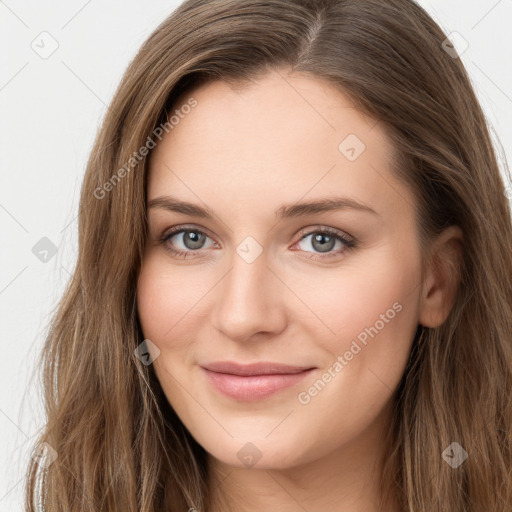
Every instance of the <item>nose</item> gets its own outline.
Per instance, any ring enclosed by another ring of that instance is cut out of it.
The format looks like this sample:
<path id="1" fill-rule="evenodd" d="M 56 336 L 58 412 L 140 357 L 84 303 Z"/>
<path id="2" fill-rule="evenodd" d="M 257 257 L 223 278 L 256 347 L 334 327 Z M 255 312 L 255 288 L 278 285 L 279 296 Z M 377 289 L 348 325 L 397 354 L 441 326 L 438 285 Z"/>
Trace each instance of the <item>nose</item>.
<path id="1" fill-rule="evenodd" d="M 250 262 L 242 257 L 238 253 L 234 254 L 232 267 L 218 285 L 212 321 L 215 328 L 228 338 L 234 341 L 242 342 L 249 341 L 264 334 L 268 337 L 279 334 L 285 328 L 286 318 L 286 308 L 283 302 L 286 287 L 271 267 L 264 251 L 254 261 Z"/>

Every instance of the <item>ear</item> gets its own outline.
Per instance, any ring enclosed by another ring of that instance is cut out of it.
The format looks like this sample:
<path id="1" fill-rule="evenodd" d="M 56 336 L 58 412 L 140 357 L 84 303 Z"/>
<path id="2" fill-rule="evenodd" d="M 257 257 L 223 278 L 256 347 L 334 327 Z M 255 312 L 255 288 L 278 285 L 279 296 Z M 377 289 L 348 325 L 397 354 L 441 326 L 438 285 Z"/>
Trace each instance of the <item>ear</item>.
<path id="1" fill-rule="evenodd" d="M 422 287 L 419 323 L 426 327 L 436 327 L 442 324 L 448 316 L 453 306 L 460 279 L 460 271 L 462 259 L 462 247 L 463 237 L 461 229 L 457 226 L 450 226 L 443 231 L 432 243 L 426 268 L 426 276 Z"/>

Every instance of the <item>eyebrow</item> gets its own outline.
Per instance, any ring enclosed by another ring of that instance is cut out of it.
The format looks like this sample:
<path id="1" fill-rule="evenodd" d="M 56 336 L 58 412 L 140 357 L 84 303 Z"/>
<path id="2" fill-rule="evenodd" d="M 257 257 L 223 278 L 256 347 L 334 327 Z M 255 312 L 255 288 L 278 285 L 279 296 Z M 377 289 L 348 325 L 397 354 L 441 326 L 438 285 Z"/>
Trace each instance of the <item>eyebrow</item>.
<path id="1" fill-rule="evenodd" d="M 331 211 L 350 209 L 356 210 L 373 214 L 378 216 L 378 213 L 370 207 L 353 199 L 337 197 L 328 197 L 313 201 L 305 202 L 300 202 L 281 206 L 275 213 L 276 219 L 281 220 L 287 218 L 293 218 Z M 158 208 L 182 214 L 213 220 L 216 216 L 211 209 L 188 202 L 179 200 L 171 196 L 160 196 L 149 201 L 148 208 Z"/>

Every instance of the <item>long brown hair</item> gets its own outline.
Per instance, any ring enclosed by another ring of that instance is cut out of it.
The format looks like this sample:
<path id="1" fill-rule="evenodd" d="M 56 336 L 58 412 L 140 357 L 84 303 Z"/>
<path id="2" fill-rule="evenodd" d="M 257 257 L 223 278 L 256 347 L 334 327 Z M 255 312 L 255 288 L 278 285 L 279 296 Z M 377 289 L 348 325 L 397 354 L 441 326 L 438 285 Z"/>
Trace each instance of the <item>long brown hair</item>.
<path id="1" fill-rule="evenodd" d="M 396 171 L 415 193 L 422 244 L 426 249 L 431 238 L 447 226 L 457 224 L 465 235 L 461 279 L 454 306 L 447 320 L 438 328 L 418 328 L 404 375 L 398 389 L 382 487 L 383 493 L 396 493 L 403 511 L 502 512 L 512 511 L 512 232 L 510 208 L 485 119 L 460 59 L 443 45 L 446 35 L 423 9 L 411 0 L 186 0 L 147 39 L 125 73 L 105 117 L 89 159 L 81 193 L 79 213 L 79 247 L 76 268 L 51 323 L 40 360 L 47 420 L 38 442 L 48 444 L 58 456 L 47 468 L 32 460 L 27 472 L 26 511 L 34 511 L 39 502 L 46 512 L 150 511 L 208 509 L 206 451 L 192 438 L 166 400 L 151 365 L 144 365 L 134 352 L 143 339 L 134 299 L 146 235 L 146 179 L 149 157 L 142 149 L 155 129 L 166 122 L 177 99 L 208 80 L 224 79 L 235 87 L 250 82 L 270 69 L 289 68 L 336 84 L 360 110 L 384 124 L 400 156 Z M 454 470 L 441 455 L 455 441 L 469 453 L 466 461 Z"/>

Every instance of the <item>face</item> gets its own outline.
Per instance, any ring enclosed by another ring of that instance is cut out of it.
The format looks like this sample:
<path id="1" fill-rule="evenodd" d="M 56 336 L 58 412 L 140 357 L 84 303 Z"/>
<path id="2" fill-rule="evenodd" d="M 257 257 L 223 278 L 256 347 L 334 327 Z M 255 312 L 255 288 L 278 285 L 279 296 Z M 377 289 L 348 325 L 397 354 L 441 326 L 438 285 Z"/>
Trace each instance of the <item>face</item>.
<path id="1" fill-rule="evenodd" d="M 394 151 L 383 127 L 354 108 L 348 98 L 329 84 L 313 77 L 273 72 L 238 92 L 219 80 L 199 87 L 174 107 L 183 114 L 152 152 L 147 188 L 149 232 L 137 290 L 138 311 L 144 335 L 155 346 L 153 366 L 166 397 L 194 438 L 216 459 L 236 467 L 284 468 L 306 463 L 351 446 L 381 420 L 404 371 L 419 317 L 421 256 L 418 244 L 413 195 L 393 174 Z M 197 103 L 194 108 L 179 109 L 193 96 Z"/>

